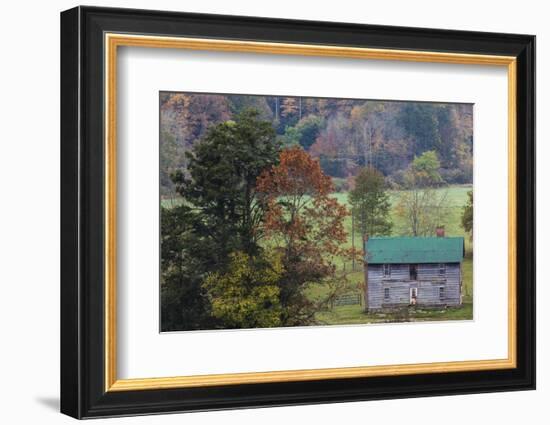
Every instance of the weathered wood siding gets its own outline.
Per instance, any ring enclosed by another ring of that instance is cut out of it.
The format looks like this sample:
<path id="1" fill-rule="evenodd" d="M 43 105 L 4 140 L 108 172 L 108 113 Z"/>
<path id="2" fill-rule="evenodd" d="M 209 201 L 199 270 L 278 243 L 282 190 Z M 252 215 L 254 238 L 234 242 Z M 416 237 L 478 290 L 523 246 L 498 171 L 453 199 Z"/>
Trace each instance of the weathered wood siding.
<path id="1" fill-rule="evenodd" d="M 391 276 L 384 276 L 384 269 L 382 264 L 368 264 L 367 269 L 367 276 L 368 282 L 366 298 L 367 309 L 378 309 L 404 306 L 408 306 L 410 302 L 410 288 L 417 288 L 417 306 L 446 306 L 461 305 L 461 269 L 459 263 L 446 263 L 445 268 L 445 274 L 440 274 L 439 264 L 417 264 L 417 280 L 411 280 L 409 264 L 391 264 Z"/>

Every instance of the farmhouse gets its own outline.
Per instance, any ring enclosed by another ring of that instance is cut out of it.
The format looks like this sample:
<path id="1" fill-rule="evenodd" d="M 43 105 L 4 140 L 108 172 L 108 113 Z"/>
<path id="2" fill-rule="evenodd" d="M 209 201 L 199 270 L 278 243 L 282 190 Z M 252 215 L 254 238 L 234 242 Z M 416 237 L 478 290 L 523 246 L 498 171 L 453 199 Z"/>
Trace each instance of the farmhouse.
<path id="1" fill-rule="evenodd" d="M 461 266 L 464 255 L 464 237 L 445 237 L 443 229 L 437 228 L 438 237 L 365 237 L 364 245 L 365 253 L 365 305 L 368 311 L 413 306 L 435 307 L 456 306 L 461 304 L 461 289 L 462 283 Z"/>

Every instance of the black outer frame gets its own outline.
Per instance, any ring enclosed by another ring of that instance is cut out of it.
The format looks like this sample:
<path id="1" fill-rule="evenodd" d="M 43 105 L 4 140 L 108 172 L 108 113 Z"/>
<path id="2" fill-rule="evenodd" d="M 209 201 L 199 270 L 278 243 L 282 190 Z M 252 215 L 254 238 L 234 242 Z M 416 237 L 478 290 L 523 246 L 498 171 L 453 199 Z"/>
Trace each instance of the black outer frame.
<path id="1" fill-rule="evenodd" d="M 61 13 L 61 412 L 76 418 L 84 418 L 252 407 L 305 404 L 535 389 L 535 40 L 535 36 L 335 23 L 108 8 L 78 7 Z M 113 392 L 104 392 L 104 138 L 104 51 L 103 32 L 113 32 L 327 45 L 513 56 L 517 57 L 517 302 L 517 368 L 508 370 L 448 373 L 224 386 L 198 388 Z"/>

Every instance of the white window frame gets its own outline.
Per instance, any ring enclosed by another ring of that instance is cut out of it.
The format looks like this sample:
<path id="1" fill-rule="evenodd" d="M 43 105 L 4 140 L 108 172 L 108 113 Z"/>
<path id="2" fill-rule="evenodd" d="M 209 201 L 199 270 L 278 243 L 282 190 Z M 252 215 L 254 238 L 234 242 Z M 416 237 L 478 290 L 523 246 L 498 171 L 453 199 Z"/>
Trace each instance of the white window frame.
<path id="1" fill-rule="evenodd" d="M 446 274 L 446 263 L 439 263 L 439 275 L 441 276 L 445 276 Z"/>
<path id="2" fill-rule="evenodd" d="M 383 276 L 386 277 L 391 277 L 391 264 L 383 264 Z"/>

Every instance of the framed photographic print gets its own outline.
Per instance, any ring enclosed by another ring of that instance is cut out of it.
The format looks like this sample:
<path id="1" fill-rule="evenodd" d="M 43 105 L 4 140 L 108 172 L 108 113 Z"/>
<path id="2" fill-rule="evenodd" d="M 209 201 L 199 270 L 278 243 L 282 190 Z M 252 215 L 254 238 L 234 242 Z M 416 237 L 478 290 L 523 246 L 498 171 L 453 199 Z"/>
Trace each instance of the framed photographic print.
<path id="1" fill-rule="evenodd" d="M 61 161 L 62 165 L 61 412 L 79 418 L 531 389 L 535 388 L 535 327 L 534 36 L 86 7 L 78 7 L 61 13 Z"/>

